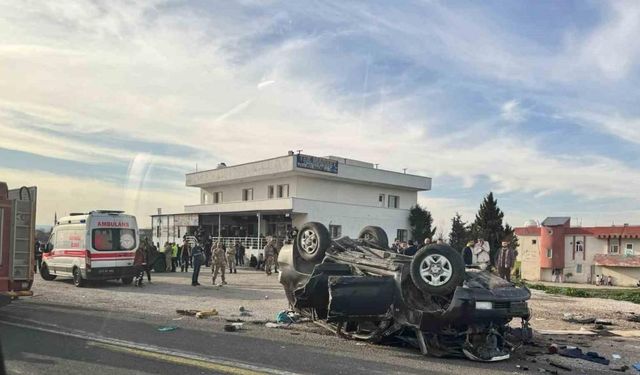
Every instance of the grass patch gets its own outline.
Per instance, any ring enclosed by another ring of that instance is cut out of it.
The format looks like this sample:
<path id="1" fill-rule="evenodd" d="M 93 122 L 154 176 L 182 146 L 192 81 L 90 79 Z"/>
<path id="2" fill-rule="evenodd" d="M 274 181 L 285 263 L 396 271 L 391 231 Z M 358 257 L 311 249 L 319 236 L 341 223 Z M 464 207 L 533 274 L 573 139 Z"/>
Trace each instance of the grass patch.
<path id="1" fill-rule="evenodd" d="M 580 288 L 565 287 L 547 286 L 542 284 L 526 283 L 526 286 L 531 289 L 541 290 L 551 294 L 564 295 L 573 297 L 588 298 L 600 298 L 609 299 L 632 302 L 633 303 L 640 304 L 640 290 L 628 289 L 602 289 Z"/>

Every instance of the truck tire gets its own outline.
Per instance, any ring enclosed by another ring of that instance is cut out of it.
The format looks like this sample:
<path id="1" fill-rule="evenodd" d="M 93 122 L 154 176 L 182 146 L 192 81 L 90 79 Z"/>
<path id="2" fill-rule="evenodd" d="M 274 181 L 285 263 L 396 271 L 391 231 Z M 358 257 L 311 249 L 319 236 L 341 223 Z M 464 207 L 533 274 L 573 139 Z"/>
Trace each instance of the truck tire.
<path id="1" fill-rule="evenodd" d="M 324 258 L 326 250 L 330 246 L 331 240 L 328 230 L 323 224 L 316 222 L 308 222 L 301 227 L 296 238 L 296 247 L 301 258 L 308 261 L 319 262 Z"/>
<path id="2" fill-rule="evenodd" d="M 389 244 L 388 237 L 385 231 L 381 227 L 375 226 L 366 226 L 359 232 L 358 238 L 363 239 L 369 242 L 371 242 L 382 248 L 387 249 L 389 248 Z"/>
<path id="3" fill-rule="evenodd" d="M 438 244 L 425 246 L 416 253 L 411 263 L 410 274 L 415 285 L 422 291 L 429 294 L 443 296 L 451 294 L 458 286 L 462 285 L 466 271 L 462 257 L 457 251 L 448 245 Z"/>
<path id="4" fill-rule="evenodd" d="M 85 284 L 86 280 L 83 278 L 82 277 L 80 269 L 78 267 L 74 267 L 72 272 L 73 276 L 73 282 L 76 287 L 83 287 Z"/>
<path id="5" fill-rule="evenodd" d="M 41 265 L 40 272 L 41 278 L 47 281 L 51 281 L 55 280 L 57 276 L 55 275 L 50 274 L 48 267 L 46 263 L 44 263 Z"/>
<path id="6" fill-rule="evenodd" d="M 133 277 L 122 277 L 121 280 L 123 285 L 130 285 L 133 281 Z"/>

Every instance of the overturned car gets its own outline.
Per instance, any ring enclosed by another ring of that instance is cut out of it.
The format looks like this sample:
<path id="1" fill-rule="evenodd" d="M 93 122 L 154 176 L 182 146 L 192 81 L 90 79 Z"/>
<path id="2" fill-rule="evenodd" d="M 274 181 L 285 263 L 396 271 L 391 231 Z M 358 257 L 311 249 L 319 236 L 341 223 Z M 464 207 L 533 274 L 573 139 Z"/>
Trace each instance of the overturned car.
<path id="1" fill-rule="evenodd" d="M 356 240 L 347 237 L 331 240 L 327 229 L 322 223 L 310 222 L 301 227 L 293 244 L 284 246 L 279 255 L 280 280 L 292 308 L 336 332 L 339 336 L 377 343 L 391 341 L 407 343 L 420 349 L 422 353 L 438 356 L 461 356 L 480 361 L 497 361 L 507 359 L 515 348 L 532 335 L 529 325 L 530 312 L 526 301 L 530 298 L 529 289 L 517 287 L 487 271 L 466 267 L 459 253 L 448 245 L 436 244 L 423 247 L 412 257 L 389 251 L 387 236 L 381 228 L 370 226 L 364 228 Z M 515 318 L 520 318 L 521 326 L 514 329 L 508 325 Z"/>

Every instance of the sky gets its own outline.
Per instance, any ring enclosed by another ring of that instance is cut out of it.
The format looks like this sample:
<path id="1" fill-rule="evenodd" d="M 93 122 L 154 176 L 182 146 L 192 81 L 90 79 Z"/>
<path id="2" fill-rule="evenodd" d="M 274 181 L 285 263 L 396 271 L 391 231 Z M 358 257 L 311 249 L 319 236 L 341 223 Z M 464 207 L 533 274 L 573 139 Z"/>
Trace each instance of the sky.
<path id="1" fill-rule="evenodd" d="M 336 155 L 378 163 L 381 168 L 433 177 L 433 190 L 419 194 L 419 202 L 432 211 L 436 223 L 445 233 L 456 211 L 471 222 L 484 195 L 493 190 L 509 224 L 520 227 L 525 220 L 567 215 L 583 225 L 640 224 L 640 24 L 640 1 L 484 1 L 346 1 L 57 1 L 53 2 L 0 0 L 0 179 L 11 186 L 38 185 L 38 224 L 50 224 L 55 214 L 103 208 L 124 209 L 137 215 L 142 227 L 150 225 L 149 215 L 161 206 L 165 212 L 181 212 L 184 205 L 198 203 L 198 190 L 185 187 L 185 173 L 225 162 L 229 165 L 282 155 L 291 149 L 314 155 Z"/>

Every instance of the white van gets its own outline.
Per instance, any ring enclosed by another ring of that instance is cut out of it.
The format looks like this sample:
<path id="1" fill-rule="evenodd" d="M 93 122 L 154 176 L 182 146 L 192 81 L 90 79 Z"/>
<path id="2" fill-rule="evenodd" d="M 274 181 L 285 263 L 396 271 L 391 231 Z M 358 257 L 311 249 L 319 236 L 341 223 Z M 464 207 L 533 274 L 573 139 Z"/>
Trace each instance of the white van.
<path id="1" fill-rule="evenodd" d="M 87 214 L 73 214 L 69 216 L 60 218 L 53 229 L 52 233 L 43 255 L 41 273 L 42 278 L 46 280 L 54 280 L 57 276 L 66 277 L 72 277 L 75 285 L 79 287 L 83 285 L 86 280 L 98 280 L 121 279 L 124 284 L 130 284 L 135 276 L 135 271 L 133 263 L 136 250 L 139 244 L 139 237 L 137 224 L 135 216 L 123 214 L 123 211 L 103 211 L 93 211 Z"/>

